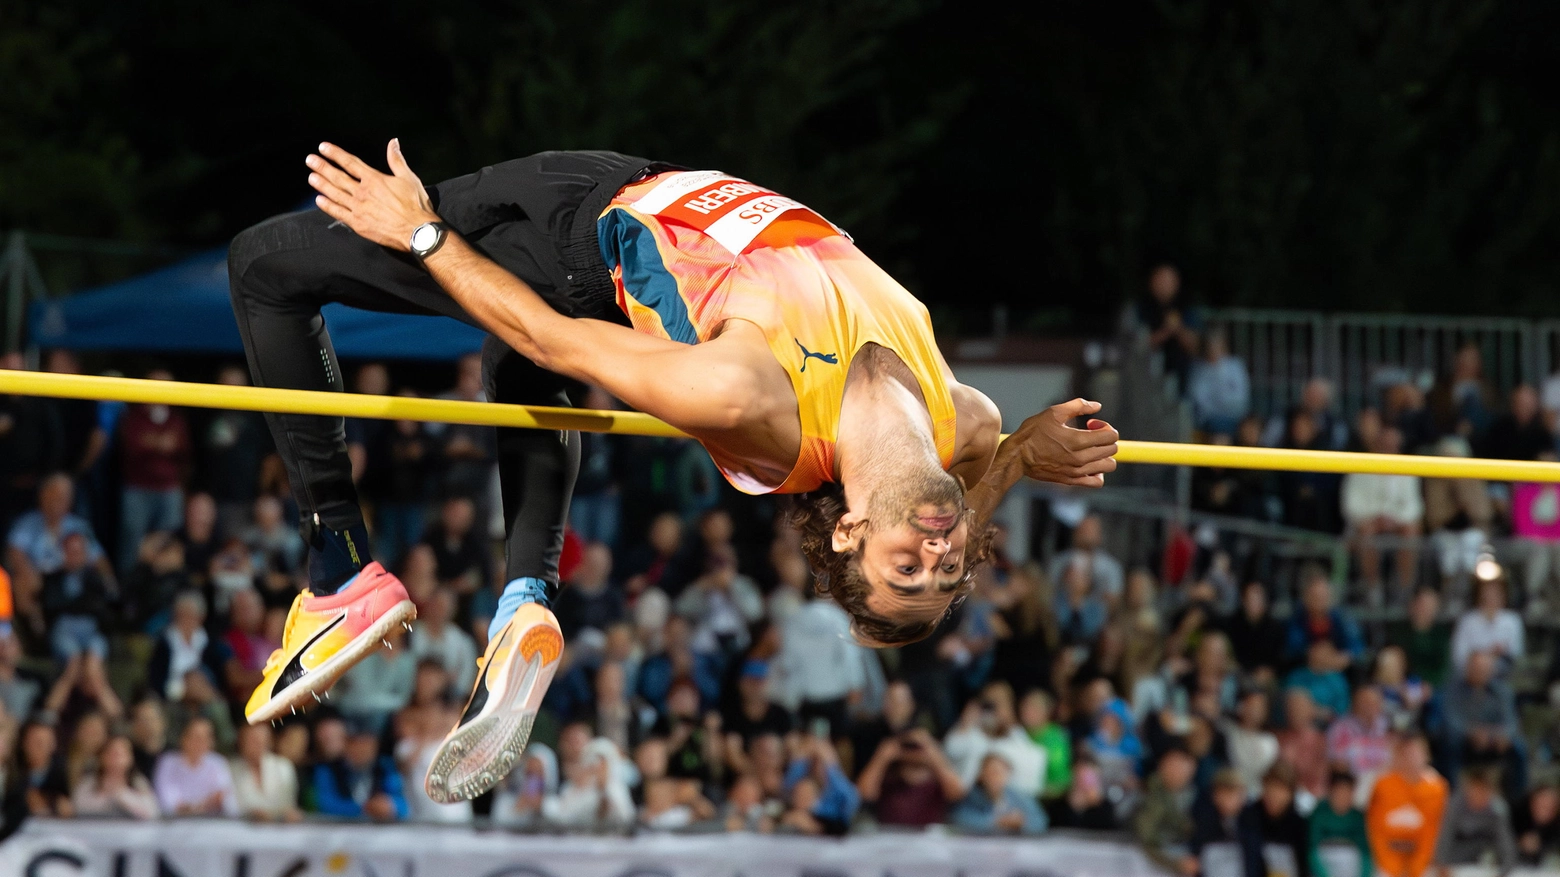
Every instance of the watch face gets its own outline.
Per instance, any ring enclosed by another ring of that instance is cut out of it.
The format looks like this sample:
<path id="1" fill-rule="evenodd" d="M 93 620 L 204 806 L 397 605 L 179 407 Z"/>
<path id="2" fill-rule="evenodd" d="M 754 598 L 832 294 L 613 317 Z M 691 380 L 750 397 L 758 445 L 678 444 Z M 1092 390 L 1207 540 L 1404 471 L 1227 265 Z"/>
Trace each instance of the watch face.
<path id="1" fill-rule="evenodd" d="M 439 229 L 431 224 L 424 224 L 415 229 L 411 241 L 411 246 L 414 251 L 421 253 L 425 253 L 437 243 L 439 236 Z"/>

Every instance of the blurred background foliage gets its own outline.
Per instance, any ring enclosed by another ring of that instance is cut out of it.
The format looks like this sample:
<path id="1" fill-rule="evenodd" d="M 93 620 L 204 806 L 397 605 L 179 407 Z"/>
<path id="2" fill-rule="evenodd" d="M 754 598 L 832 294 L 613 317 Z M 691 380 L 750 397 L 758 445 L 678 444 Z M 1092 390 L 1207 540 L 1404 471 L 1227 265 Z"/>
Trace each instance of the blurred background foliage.
<path id="1" fill-rule="evenodd" d="M 399 135 L 414 166 L 429 181 L 544 148 L 610 148 L 747 176 L 809 203 L 851 231 L 861 245 L 962 331 L 982 331 L 991 305 L 1007 304 L 1018 327 L 1096 328 L 1141 288 L 1147 265 L 1161 258 L 1182 264 L 1193 300 L 1220 305 L 1560 316 L 1560 64 L 1553 46 L 1560 6 L 1535 0 L 1340 0 L 1336 3 L 1137 0 L 1027 3 L 862 0 L 479 2 L 475 0 L 213 3 L 188 0 L 0 0 L 0 228 L 191 246 L 217 245 L 243 226 L 306 201 L 302 156 L 326 137 L 382 162 L 384 140 Z"/>

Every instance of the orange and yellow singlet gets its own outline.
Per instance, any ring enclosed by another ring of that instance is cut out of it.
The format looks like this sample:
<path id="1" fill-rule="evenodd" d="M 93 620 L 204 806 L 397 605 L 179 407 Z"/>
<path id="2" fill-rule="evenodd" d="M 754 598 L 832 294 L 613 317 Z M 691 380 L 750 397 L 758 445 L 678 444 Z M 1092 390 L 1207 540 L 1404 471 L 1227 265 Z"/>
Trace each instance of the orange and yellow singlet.
<path id="1" fill-rule="evenodd" d="M 945 468 L 952 464 L 956 421 L 955 410 L 939 360 L 927 309 L 859 250 L 844 233 L 806 206 L 762 187 L 715 171 L 661 172 L 621 190 L 597 221 L 601 250 L 617 286 L 618 302 L 636 330 L 692 345 L 710 339 L 728 319 L 745 319 L 763 330 L 773 355 L 790 376 L 799 404 L 803 441 L 798 459 L 783 484 L 768 484 L 744 473 L 711 448 L 712 459 L 734 487 L 751 494 L 805 492 L 832 480 L 840 404 L 851 359 L 864 344 L 875 343 L 895 351 L 917 378 L 931 414 L 937 448 Z"/>

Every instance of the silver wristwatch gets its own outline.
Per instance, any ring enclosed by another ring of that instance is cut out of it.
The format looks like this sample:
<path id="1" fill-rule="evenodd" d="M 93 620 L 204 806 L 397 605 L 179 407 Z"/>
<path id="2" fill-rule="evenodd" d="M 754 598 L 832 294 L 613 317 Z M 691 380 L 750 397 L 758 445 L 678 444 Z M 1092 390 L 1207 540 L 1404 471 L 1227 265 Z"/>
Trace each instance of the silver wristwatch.
<path id="1" fill-rule="evenodd" d="M 448 234 L 449 226 L 442 221 L 426 222 L 415 228 L 411 235 L 409 245 L 410 252 L 420 261 L 425 259 L 440 248 L 445 241 Z"/>

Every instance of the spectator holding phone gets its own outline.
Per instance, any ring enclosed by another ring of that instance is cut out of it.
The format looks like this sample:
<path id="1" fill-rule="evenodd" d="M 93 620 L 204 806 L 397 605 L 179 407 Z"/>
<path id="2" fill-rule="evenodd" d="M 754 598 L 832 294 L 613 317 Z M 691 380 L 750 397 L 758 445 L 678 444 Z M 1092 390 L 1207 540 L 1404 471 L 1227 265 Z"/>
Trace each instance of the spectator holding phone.
<path id="1" fill-rule="evenodd" d="M 815 802 L 805 812 L 817 821 L 824 834 L 841 835 L 847 832 L 861 801 L 859 793 L 840 768 L 838 757 L 828 736 L 829 730 L 826 724 L 815 722 L 813 728 L 786 770 L 784 785 L 796 811 L 796 791 L 799 784 L 807 783 L 817 790 Z"/>
<path id="2" fill-rule="evenodd" d="M 1011 774 L 1010 783 L 1020 794 L 1033 798 L 1038 796 L 1042 788 L 1046 769 L 1046 751 L 1029 736 L 1017 719 L 1012 688 L 1006 682 L 993 682 L 983 688 L 980 696 L 967 704 L 956 727 L 945 738 L 944 745 L 948 756 L 966 787 L 974 785 L 986 755 L 996 753 L 1002 756 Z"/>
<path id="3" fill-rule="evenodd" d="M 946 821 L 949 806 L 965 797 L 965 786 L 935 739 L 923 728 L 913 728 L 903 733 L 884 740 L 857 779 L 857 789 L 863 802 L 874 806 L 878 822 L 883 825 L 921 828 Z"/>
<path id="4" fill-rule="evenodd" d="M 510 828 L 528 828 L 540 825 L 543 800 L 548 796 L 556 794 L 559 786 L 559 769 L 557 756 L 549 746 L 533 741 L 527 747 L 519 767 L 510 773 L 495 791 L 491 814 L 494 824 Z"/>

